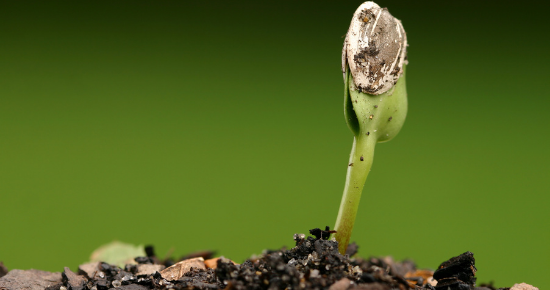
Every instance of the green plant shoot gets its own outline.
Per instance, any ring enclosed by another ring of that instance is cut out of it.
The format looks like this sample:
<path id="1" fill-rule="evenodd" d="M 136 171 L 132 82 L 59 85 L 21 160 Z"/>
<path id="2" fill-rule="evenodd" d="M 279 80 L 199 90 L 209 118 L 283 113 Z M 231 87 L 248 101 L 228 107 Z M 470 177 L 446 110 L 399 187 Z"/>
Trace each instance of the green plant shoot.
<path id="1" fill-rule="evenodd" d="M 344 44 L 342 63 L 342 67 L 344 74 L 344 113 L 346 121 L 354 136 L 353 144 L 349 160 L 344 190 L 334 230 L 338 232 L 334 235 L 339 244 L 339 252 L 345 254 L 349 243 L 364 185 L 371 167 L 376 143 L 388 141 L 397 135 L 404 123 L 407 112 L 407 97 L 405 76 L 407 40 L 400 21 L 373 2 L 364 2 L 355 13 Z"/>

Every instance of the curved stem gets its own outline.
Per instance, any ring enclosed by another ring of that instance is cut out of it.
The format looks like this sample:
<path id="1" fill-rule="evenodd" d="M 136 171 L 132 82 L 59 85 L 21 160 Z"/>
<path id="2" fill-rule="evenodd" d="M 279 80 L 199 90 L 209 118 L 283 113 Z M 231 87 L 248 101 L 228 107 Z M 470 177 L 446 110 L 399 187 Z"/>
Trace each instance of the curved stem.
<path id="1" fill-rule="evenodd" d="M 339 252 L 344 255 L 348 246 L 357 212 L 359 203 L 364 185 L 372 164 L 375 147 L 377 140 L 372 131 L 369 135 L 363 134 L 358 134 L 354 139 L 347 172 L 345 186 L 334 230 L 338 232 L 334 235 L 339 244 Z"/>

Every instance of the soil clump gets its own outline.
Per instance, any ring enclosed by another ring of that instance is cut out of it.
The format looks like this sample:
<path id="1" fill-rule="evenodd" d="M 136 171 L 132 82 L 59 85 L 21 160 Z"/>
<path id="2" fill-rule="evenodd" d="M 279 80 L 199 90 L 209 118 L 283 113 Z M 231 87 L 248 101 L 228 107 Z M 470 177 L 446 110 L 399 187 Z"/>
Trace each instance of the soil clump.
<path id="1" fill-rule="evenodd" d="M 338 253 L 338 242 L 328 239 L 331 233 L 327 230 L 314 229 L 309 232 L 316 237 L 294 234 L 295 248 L 266 251 L 259 257 L 253 257 L 239 265 L 224 257 L 213 258 L 213 252 L 205 252 L 188 255 L 178 262 L 167 260 L 161 261 L 155 255 L 152 247 L 147 248 L 147 257 L 138 257 L 134 259 L 137 264 L 128 264 L 123 268 L 100 262 L 90 263 L 81 265 L 77 274 L 65 267 L 63 273 L 53 273 L 34 270 L 23 270 L 1 271 L 4 275 L 0 279 L 0 290 L 44 289 L 49 290 L 112 290 L 185 289 L 225 289 L 229 290 L 260 289 L 274 290 L 278 289 L 379 290 L 406 290 L 410 289 L 427 290 L 497 290 L 491 285 L 475 286 L 475 259 L 470 251 L 442 263 L 435 271 L 417 269 L 412 261 L 395 262 L 391 257 L 362 259 L 363 258 L 349 258 L 357 252 L 357 245 L 351 244 L 345 256 Z M 506 290 L 511 288 L 499 288 Z"/>

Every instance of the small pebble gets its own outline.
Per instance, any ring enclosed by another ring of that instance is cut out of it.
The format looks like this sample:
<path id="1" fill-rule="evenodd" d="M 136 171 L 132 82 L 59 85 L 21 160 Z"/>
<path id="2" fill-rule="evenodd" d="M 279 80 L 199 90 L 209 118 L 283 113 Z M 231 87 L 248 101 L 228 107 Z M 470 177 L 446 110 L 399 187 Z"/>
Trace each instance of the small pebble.
<path id="1" fill-rule="evenodd" d="M 115 287 L 120 287 L 121 285 L 121 281 L 119 280 L 113 280 L 112 282 L 112 286 Z"/>
<path id="2" fill-rule="evenodd" d="M 310 271 L 310 278 L 314 278 L 319 277 L 319 270 L 315 269 L 311 270 Z"/>

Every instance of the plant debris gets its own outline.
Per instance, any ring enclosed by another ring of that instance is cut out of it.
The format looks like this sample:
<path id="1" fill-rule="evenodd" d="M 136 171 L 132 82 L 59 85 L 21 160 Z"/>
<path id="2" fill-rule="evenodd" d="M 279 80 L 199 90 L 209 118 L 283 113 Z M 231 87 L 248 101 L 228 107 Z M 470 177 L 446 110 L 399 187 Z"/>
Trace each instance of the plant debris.
<path id="1" fill-rule="evenodd" d="M 475 260 L 472 253 L 468 251 L 456 257 L 454 257 L 442 263 L 434 273 L 433 278 L 437 280 L 436 290 L 456 290 L 471 289 L 474 287 L 476 280 L 475 274 L 477 270 L 475 266 Z"/>
<path id="2" fill-rule="evenodd" d="M 190 269 L 206 270 L 206 266 L 203 257 L 198 257 L 200 258 L 195 258 L 184 260 L 173 265 L 159 272 L 164 279 L 171 281 L 179 280 L 183 275 L 192 270 Z"/>
<path id="3" fill-rule="evenodd" d="M 321 239 L 328 240 L 331 234 L 336 233 L 336 231 L 331 231 L 329 226 L 326 226 L 324 231 L 319 228 L 316 228 L 309 230 L 310 234 L 314 236 L 315 236 L 316 239 Z"/>
<path id="4" fill-rule="evenodd" d="M 412 261 L 395 262 L 391 257 L 362 259 L 349 257 L 357 252 L 358 246 L 354 244 L 350 245 L 348 253 L 342 256 L 338 251 L 338 243 L 334 240 L 328 240 L 331 232 L 327 226 L 324 230 L 317 228 L 309 232 L 316 237 L 294 234 L 295 248 L 289 249 L 283 248 L 279 250 L 266 251 L 259 257 L 254 257 L 239 265 L 224 257 L 211 258 L 211 251 L 185 259 L 175 264 L 169 259 L 159 260 L 154 254 L 153 247 L 146 247 L 147 256 L 133 259 L 139 264 L 126 264 L 123 268 L 103 262 L 93 262 L 80 265 L 77 274 L 65 267 L 63 273 L 53 273 L 35 270 L 13 270 L 0 279 L 0 290 L 44 290 L 90 290 L 211 289 L 241 290 L 248 289 L 313 289 L 346 290 L 356 289 L 367 290 L 444 290 L 487 290 L 496 288 L 475 287 L 475 259 L 470 251 L 442 263 L 436 271 L 417 269 Z"/>

